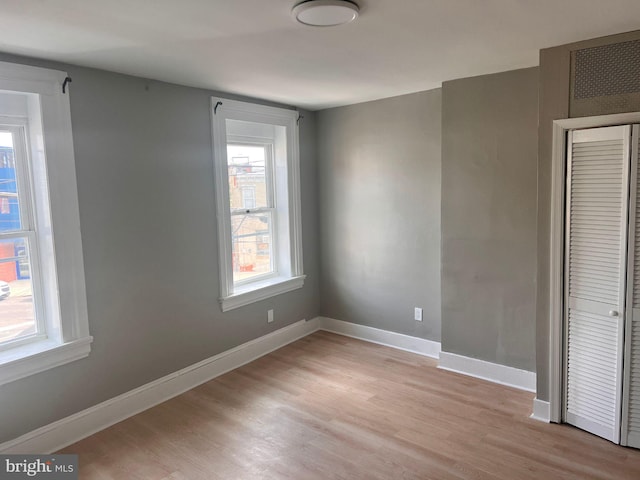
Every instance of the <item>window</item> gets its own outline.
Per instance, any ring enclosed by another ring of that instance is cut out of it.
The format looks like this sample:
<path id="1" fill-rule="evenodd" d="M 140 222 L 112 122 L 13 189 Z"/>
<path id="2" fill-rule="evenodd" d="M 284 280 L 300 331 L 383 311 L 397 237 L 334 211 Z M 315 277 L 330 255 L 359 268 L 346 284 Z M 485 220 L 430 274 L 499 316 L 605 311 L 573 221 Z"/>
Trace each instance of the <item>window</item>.
<path id="1" fill-rule="evenodd" d="M 67 73 L 57 71 L 0 62 L 0 385 L 86 356 L 90 350 L 84 278 L 69 104 L 69 94 L 63 94 L 61 88 Z"/>
<path id="2" fill-rule="evenodd" d="M 256 207 L 255 187 L 242 187 L 242 209 L 255 209 Z"/>
<path id="3" fill-rule="evenodd" d="M 302 287 L 304 280 L 302 260 L 297 112 L 218 98 L 212 98 L 212 116 L 217 198 L 222 311 L 226 311 Z"/>

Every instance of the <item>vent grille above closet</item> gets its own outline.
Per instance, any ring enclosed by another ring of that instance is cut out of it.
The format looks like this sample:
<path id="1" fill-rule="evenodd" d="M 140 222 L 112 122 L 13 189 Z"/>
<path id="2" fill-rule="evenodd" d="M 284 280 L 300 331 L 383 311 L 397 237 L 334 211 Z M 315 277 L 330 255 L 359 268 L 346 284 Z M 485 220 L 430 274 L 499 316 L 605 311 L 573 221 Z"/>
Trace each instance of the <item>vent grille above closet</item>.
<path id="1" fill-rule="evenodd" d="M 640 40 L 632 41 L 579 50 L 575 51 L 575 79 L 574 98 L 579 99 L 616 95 L 640 92 Z"/>
<path id="2" fill-rule="evenodd" d="M 582 49 L 571 52 L 571 74 L 570 117 L 576 117 L 638 111 L 640 110 L 640 39 Z"/>

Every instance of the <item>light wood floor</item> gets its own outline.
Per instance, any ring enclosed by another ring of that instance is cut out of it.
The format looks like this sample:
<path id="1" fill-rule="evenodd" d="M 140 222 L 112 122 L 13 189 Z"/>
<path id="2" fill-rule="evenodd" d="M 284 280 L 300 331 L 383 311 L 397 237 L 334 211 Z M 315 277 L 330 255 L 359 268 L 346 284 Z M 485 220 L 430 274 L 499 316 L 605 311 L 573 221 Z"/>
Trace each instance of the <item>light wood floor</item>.
<path id="1" fill-rule="evenodd" d="M 514 480 L 537 479 L 640 479 L 640 451 L 618 446 L 572 427 L 546 424 L 528 419 L 534 395 L 437 369 L 435 360 L 324 332 L 316 333 L 66 448 L 62 453 L 79 453 L 81 479 L 208 479 L 493 479 Z"/>

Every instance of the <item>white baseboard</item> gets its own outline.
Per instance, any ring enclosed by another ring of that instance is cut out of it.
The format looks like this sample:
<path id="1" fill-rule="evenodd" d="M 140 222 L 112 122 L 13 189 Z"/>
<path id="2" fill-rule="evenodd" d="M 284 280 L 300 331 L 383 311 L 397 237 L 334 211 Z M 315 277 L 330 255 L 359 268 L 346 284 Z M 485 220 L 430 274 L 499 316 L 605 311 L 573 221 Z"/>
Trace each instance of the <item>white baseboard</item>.
<path id="1" fill-rule="evenodd" d="M 309 321 L 303 320 L 243 344 L 77 413 L 37 429 L 13 440 L 0 444 L 0 454 L 48 454 L 54 452 L 121 421 L 189 390 L 216 377 L 241 366 L 318 330 L 323 330 L 434 358 L 440 358 L 439 367 L 502 384 L 535 392 L 535 373 L 440 351 L 440 343 L 424 339 L 325 317 L 318 317 Z M 545 411 L 548 422 L 549 410 L 548 403 L 535 400 L 533 418 L 543 419 Z"/>
<path id="2" fill-rule="evenodd" d="M 303 320 L 209 358 L 82 411 L 40 428 L 8 442 L 0 444 L 0 454 L 48 454 L 56 451 L 123 420 L 176 396 L 229 371 L 239 367 L 318 330 L 319 318 L 308 321 Z"/>
<path id="3" fill-rule="evenodd" d="M 442 351 L 440 354 L 440 359 L 438 367 L 444 369 L 505 385 L 532 392 L 536 392 L 536 375 L 535 373 L 477 359 Z"/>
<path id="4" fill-rule="evenodd" d="M 429 340 L 370 327 L 325 317 L 319 317 L 320 322 L 319 329 L 358 339 L 364 340 L 369 342 L 392 347 L 398 349 L 434 358 L 438 358 L 440 351 L 440 342 L 437 342 Z"/>
<path id="5" fill-rule="evenodd" d="M 548 423 L 550 422 L 550 403 L 547 401 L 540 400 L 536 398 L 533 401 L 533 410 L 530 418 L 540 421 Z"/>

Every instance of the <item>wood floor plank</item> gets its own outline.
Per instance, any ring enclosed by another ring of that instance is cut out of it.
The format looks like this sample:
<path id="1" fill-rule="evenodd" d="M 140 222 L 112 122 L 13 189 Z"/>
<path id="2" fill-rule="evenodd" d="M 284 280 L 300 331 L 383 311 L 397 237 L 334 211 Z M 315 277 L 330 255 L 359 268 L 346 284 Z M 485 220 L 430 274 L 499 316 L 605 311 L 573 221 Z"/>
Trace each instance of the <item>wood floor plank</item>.
<path id="1" fill-rule="evenodd" d="M 79 453 L 81 479 L 209 480 L 222 479 L 366 479 L 503 480 L 568 479 L 640 479 L 640 451 L 621 447 L 570 426 L 546 424 L 529 419 L 533 394 L 439 369 L 433 359 L 325 332 L 318 332 L 63 449 L 63 453 Z"/>

